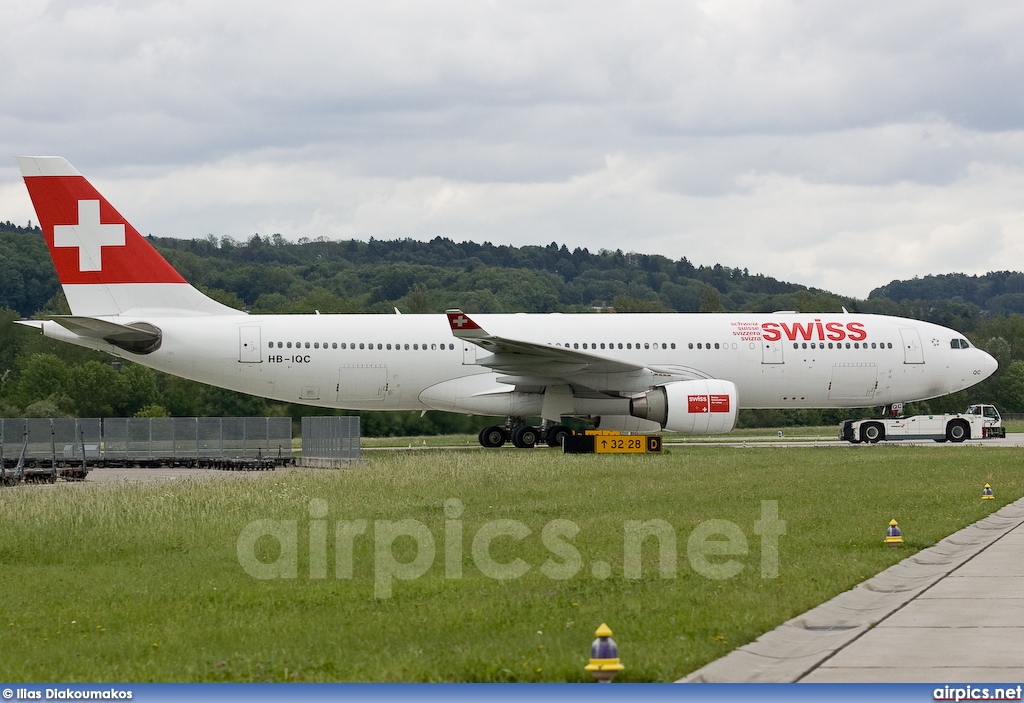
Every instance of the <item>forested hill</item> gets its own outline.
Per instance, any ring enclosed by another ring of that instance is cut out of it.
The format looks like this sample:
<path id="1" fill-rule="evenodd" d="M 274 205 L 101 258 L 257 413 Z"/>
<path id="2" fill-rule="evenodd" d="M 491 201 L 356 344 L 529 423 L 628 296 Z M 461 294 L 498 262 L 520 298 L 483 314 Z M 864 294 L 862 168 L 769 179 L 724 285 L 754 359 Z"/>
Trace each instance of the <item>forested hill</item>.
<path id="1" fill-rule="evenodd" d="M 724 265 L 695 266 L 685 258 L 675 261 L 662 256 L 602 250 L 597 252 L 557 245 L 517 247 L 436 239 L 429 241 L 287 241 L 280 235 L 256 236 L 245 242 L 209 237 L 203 240 L 149 239 L 189 281 L 224 303 L 254 312 L 391 312 L 395 307 L 409 313 L 438 312 L 456 306 L 471 312 L 586 312 L 605 309 L 627 312 L 769 311 L 782 309 L 815 312 L 848 310 L 909 316 L 944 324 L 970 334 L 986 318 L 1024 312 L 1024 273 L 1003 271 L 977 276 L 951 274 L 894 282 L 873 291 L 867 300 L 852 299 Z M 0 221 L 0 305 L 27 317 L 44 310 L 59 311 L 63 305 L 55 275 L 38 227 L 22 227 Z"/>
<path id="2" fill-rule="evenodd" d="M 901 303 L 923 304 L 931 302 L 939 302 L 973 306 L 992 315 L 1006 315 L 1014 313 L 1024 313 L 1024 273 L 1011 271 L 1000 271 L 985 274 L 981 276 L 955 273 L 940 275 L 933 275 L 902 281 L 894 281 L 869 293 L 869 299 L 885 298 Z"/>
<path id="3" fill-rule="evenodd" d="M 840 308 L 884 310 L 885 301 L 857 301 L 723 265 L 695 266 L 685 258 L 675 261 L 662 256 L 606 251 L 570 250 L 563 245 L 512 247 L 437 239 L 430 241 L 285 241 L 279 234 L 238 242 L 228 239 L 183 240 L 167 238 L 149 239 L 189 281 L 226 303 L 255 312 L 391 312 L 394 306 L 406 312 L 439 312 L 454 306 L 473 312 L 564 312 L 614 309 L 621 312 L 760 311 L 783 309 L 832 311 Z M 18 226 L 0 222 L 0 305 L 26 316 L 60 305 L 57 281 L 38 228 Z"/>
<path id="4" fill-rule="evenodd" d="M 676 262 L 660 256 L 604 251 L 597 253 L 557 245 L 516 247 L 436 239 L 429 241 L 306 241 L 292 245 L 278 236 L 268 238 L 254 237 L 247 242 L 158 239 L 153 242 L 188 279 L 237 297 L 234 303 L 253 311 L 391 312 L 394 307 L 406 312 L 440 312 L 453 306 L 476 312 L 567 312 L 609 308 L 624 312 L 748 310 L 790 304 L 792 295 L 817 296 L 800 286 L 724 266 L 696 267 L 684 258 Z M 838 310 L 832 295 L 821 303 Z"/>
<path id="5" fill-rule="evenodd" d="M 36 227 L 19 227 L 9 222 L 0 222 L 0 307 L 16 311 L 26 317 L 43 308 L 58 291 L 58 280 L 43 239 L 41 230 Z"/>

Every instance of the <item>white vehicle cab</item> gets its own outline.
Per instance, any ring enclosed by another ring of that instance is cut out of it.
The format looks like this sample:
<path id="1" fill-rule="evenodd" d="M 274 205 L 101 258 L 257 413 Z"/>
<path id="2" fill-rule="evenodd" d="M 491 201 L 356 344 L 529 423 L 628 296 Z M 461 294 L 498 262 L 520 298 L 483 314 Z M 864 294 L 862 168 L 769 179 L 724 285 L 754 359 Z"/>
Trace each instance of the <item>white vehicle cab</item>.
<path id="1" fill-rule="evenodd" d="M 964 413 L 923 415 L 905 417 L 897 415 L 884 418 L 873 418 L 844 421 L 841 426 L 839 438 L 853 443 L 906 440 L 926 440 L 960 442 L 971 439 L 984 439 L 994 437 L 1005 437 L 1005 428 L 1001 426 L 1001 418 L 995 406 L 983 404 L 970 405 Z M 903 408 L 897 403 L 894 409 L 897 413 Z"/>

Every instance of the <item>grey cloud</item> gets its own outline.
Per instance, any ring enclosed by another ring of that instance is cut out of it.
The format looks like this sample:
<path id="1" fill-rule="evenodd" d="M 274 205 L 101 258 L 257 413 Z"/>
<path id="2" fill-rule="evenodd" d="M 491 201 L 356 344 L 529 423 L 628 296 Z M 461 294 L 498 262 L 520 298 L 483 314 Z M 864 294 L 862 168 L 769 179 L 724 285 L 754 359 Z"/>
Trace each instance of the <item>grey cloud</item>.
<path id="1" fill-rule="evenodd" d="M 1010 0 L 980 4 L 936 0 L 839 2 L 755 1 L 608 3 L 578 2 L 362 2 L 153 0 L 88 2 L 9 0 L 0 30 L 0 151 L 7 154 L 62 153 L 90 176 L 120 187 L 154 234 L 247 236 L 273 226 L 287 236 L 443 236 L 524 243 L 563 241 L 572 246 L 623 248 L 749 268 L 783 278 L 859 294 L 894 277 L 989 265 L 991 258 L 949 255 L 942 231 L 1012 240 L 1020 235 L 1021 209 L 1010 196 L 1024 172 L 1024 43 L 1024 6 Z M 829 263 L 838 243 L 852 238 L 881 243 L 896 233 L 905 238 L 897 262 L 857 254 Z M 21 218 L 26 201 L 5 187 L 0 203 Z M 2 163 L 5 186 L 18 175 Z M 1024 268 L 1006 256 L 997 265 Z"/>

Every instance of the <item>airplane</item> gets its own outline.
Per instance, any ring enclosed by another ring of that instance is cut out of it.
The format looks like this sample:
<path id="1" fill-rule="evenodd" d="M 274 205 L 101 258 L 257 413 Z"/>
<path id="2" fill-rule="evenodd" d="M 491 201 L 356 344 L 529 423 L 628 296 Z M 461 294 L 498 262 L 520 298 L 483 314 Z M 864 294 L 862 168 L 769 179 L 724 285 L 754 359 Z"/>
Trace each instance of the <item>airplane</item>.
<path id="1" fill-rule="evenodd" d="M 732 431 L 740 408 L 853 408 L 929 399 L 968 388 L 995 373 L 998 362 L 955 330 L 912 319 L 856 313 L 588 314 L 466 314 L 459 309 L 440 314 L 255 315 L 220 304 L 190 285 L 66 159 L 51 156 L 17 158 L 72 314 L 22 321 L 49 337 L 124 358 L 176 376 L 279 401 L 350 410 L 433 410 L 507 418 L 505 424 L 483 428 L 479 444 L 497 448 L 509 441 L 524 449 L 542 442 L 557 447 L 568 433 L 563 418 L 586 418 L 602 429 L 710 434 Z M 526 421 L 540 416 L 539 428 Z"/>

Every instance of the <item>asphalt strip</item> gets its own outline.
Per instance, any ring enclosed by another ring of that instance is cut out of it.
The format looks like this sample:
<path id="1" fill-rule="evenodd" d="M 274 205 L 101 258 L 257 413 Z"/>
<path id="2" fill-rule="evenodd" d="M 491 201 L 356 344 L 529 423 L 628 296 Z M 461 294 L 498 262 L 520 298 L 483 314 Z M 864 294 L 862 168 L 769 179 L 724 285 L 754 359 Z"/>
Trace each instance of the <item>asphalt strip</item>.
<path id="1" fill-rule="evenodd" d="M 1024 559 L 1024 497 L 907 559 L 682 678 L 679 683 L 742 682 L 910 682 L 1018 680 L 1024 668 Z"/>

